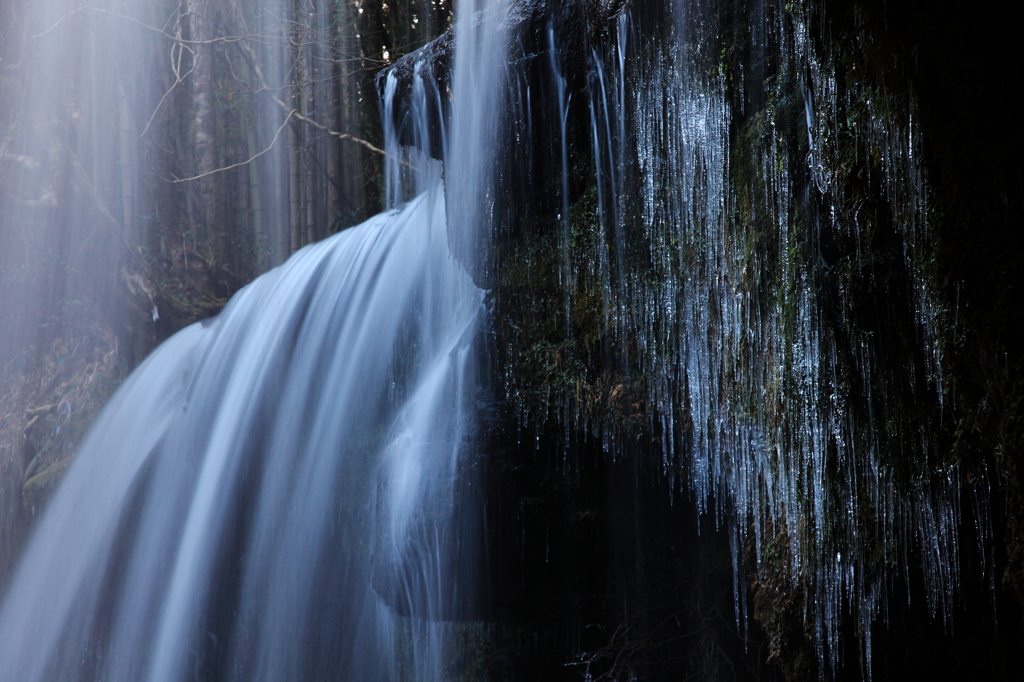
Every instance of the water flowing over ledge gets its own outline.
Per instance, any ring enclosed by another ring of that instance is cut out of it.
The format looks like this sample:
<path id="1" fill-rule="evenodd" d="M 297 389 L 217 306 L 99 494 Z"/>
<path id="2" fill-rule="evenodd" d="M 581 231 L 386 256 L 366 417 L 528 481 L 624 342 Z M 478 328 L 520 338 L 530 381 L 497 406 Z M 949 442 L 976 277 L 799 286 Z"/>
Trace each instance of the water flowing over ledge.
<path id="1" fill-rule="evenodd" d="M 111 383 L 158 339 L 222 307 L 231 291 L 286 255 L 386 206 L 389 212 L 304 251 L 238 293 L 220 317 L 183 330 L 147 360 L 100 418 L 39 525 L 0 613 L 0 668 L 27 679 L 602 679 L 908 677 L 976 660 L 978 677 L 1018 671 L 1024 580 L 1021 405 L 1018 311 L 1016 157 L 973 180 L 994 146 L 959 141 L 1022 138 L 957 121 L 988 120 L 987 100 L 1005 89 L 1001 78 L 984 98 L 964 98 L 946 73 L 963 73 L 935 52 L 968 55 L 955 20 L 866 0 L 770 4 L 711 0 L 531 0 L 483 7 L 462 2 L 456 26 L 372 79 L 382 63 L 448 25 L 444 0 L 376 3 L 195 3 L 79 4 L 29 3 L 22 63 L 0 70 L 0 342 L 4 371 L 36 353 L 51 362 L 25 371 L 33 401 L 0 405 L 0 553 L 29 525 L 75 451 L 97 375 Z M 383 98 L 380 129 L 355 116 L 376 94 Z M 380 38 L 372 21 L 411 23 Z M 77 384 L 61 365 L 80 361 Z"/>
<path id="2" fill-rule="evenodd" d="M 25 680 L 180 680 L 199 674 L 220 679 L 271 680 L 354 674 L 364 679 L 392 678 L 400 612 L 433 619 L 452 612 L 450 585 L 456 531 L 448 526 L 457 464 L 471 426 L 464 412 L 468 356 L 481 295 L 448 254 L 443 197 L 436 189 L 399 208 L 305 250 L 239 292 L 219 318 L 186 328 L 155 352 L 122 387 L 92 431 L 30 544 L 0 615 L 0 664 L 5 676 Z M 439 676 L 434 654 L 419 655 L 417 680 Z M 424 624 L 413 639 L 427 650 L 440 634 Z"/>

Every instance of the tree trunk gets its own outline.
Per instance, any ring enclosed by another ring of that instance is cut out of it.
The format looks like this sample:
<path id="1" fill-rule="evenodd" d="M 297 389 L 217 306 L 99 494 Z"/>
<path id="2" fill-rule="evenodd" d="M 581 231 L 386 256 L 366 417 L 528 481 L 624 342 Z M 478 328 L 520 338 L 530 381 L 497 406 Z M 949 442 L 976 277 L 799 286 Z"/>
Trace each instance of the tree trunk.
<path id="1" fill-rule="evenodd" d="M 122 82 L 119 77 L 118 82 L 119 110 L 119 155 L 122 191 L 122 227 L 123 233 L 131 245 L 145 245 L 144 235 L 134 235 L 134 197 L 135 171 L 133 162 L 135 137 L 132 130 L 129 100 Z"/>
<path id="2" fill-rule="evenodd" d="M 301 215 L 300 178 L 297 124 L 291 122 L 288 126 L 288 154 L 290 210 L 289 215 L 290 253 L 297 251 L 301 246 L 300 220 Z"/>
<path id="3" fill-rule="evenodd" d="M 211 41 L 214 37 L 214 10 L 212 0 L 188 0 L 189 17 L 192 40 L 196 41 L 191 95 L 194 112 L 194 151 L 195 175 L 209 174 L 197 181 L 199 185 L 197 195 L 198 213 L 211 253 L 211 259 L 217 271 L 223 268 L 231 269 L 231 234 L 225 220 L 223 174 L 212 172 L 220 167 L 217 139 L 215 76 L 215 45 Z M 224 294 L 225 282 L 214 281 L 214 290 Z"/>

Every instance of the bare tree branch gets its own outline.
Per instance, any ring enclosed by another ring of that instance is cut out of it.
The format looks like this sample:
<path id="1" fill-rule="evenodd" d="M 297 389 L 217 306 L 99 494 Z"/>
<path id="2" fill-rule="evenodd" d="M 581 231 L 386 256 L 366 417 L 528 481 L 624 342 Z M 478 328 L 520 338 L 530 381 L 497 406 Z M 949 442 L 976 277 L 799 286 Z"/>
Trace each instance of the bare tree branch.
<path id="1" fill-rule="evenodd" d="M 283 129 L 286 127 L 293 117 L 300 116 L 294 109 L 289 111 L 283 122 L 276 132 L 268 147 L 246 160 L 205 172 L 198 175 L 185 178 L 175 178 L 168 182 L 175 183 L 181 183 L 194 181 L 211 175 L 243 166 L 247 165 L 268 152 L 274 147 Z"/>
<path id="2" fill-rule="evenodd" d="M 341 133 L 321 124 L 313 119 L 299 113 L 280 99 L 268 85 L 264 76 L 258 60 L 249 46 L 243 43 L 238 43 L 243 53 L 258 78 L 261 88 L 266 90 L 274 103 L 297 119 L 314 127 L 334 137 L 356 143 L 377 154 L 387 157 L 388 153 L 365 140 L 346 133 Z M 398 160 L 405 166 L 414 170 L 412 166 L 405 160 Z"/>
<path id="3" fill-rule="evenodd" d="M 194 67 L 189 69 L 184 75 L 180 75 L 180 57 L 176 68 L 175 68 L 173 55 L 172 57 L 172 69 L 175 74 L 175 81 L 167 91 L 163 95 L 154 109 L 143 130 L 139 135 L 140 139 L 145 136 L 153 121 L 166 99 L 174 90 L 179 84 L 183 83 L 184 79 L 194 71 Z"/>
<path id="4" fill-rule="evenodd" d="M 202 40 L 192 40 L 181 38 L 180 33 L 176 36 L 168 33 L 163 29 L 152 26 L 130 16 L 100 8 L 85 5 L 68 12 L 47 29 L 31 37 L 35 39 L 45 36 L 54 30 L 67 19 L 74 15 L 84 12 L 91 12 L 106 15 L 133 23 L 175 42 L 190 45 L 219 44 L 229 44 L 250 38 L 254 34 L 250 34 L 251 24 L 247 26 L 244 34 L 236 36 L 225 36 Z"/>

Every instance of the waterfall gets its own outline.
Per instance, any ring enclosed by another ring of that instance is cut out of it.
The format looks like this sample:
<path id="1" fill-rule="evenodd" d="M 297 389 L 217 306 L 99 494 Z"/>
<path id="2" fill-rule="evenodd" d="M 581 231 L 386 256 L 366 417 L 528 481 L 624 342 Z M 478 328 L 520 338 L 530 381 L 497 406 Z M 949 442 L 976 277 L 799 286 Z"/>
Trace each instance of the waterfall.
<path id="1" fill-rule="evenodd" d="M 475 593 L 473 569 L 480 529 L 474 520 L 473 459 L 476 328 L 482 294 L 449 251 L 449 242 L 482 221 L 478 198 L 488 175 L 480 163 L 494 134 L 492 108 L 478 107 L 452 122 L 452 142 L 473 152 L 448 154 L 446 191 L 435 163 L 423 154 L 401 159 L 392 139 L 388 177 L 407 176 L 393 184 L 394 207 L 375 218 L 302 250 L 237 293 L 217 317 L 189 326 L 159 347 L 127 379 L 92 427 L 25 550 L 0 611 L 0 667 L 6 680 L 131 680 L 440 679 L 446 669 L 446 619 L 471 611 Z M 455 98 L 477 98 L 489 91 L 503 52 L 467 49 L 454 83 Z M 488 22 L 475 22 L 467 31 L 487 31 Z"/>
<path id="2" fill-rule="evenodd" d="M 297 679 L 357 670 L 363 679 L 388 679 L 393 673 L 397 612 L 433 619 L 451 608 L 445 550 L 454 541 L 448 519 L 459 462 L 472 428 L 464 411 L 469 385 L 469 351 L 480 294 L 448 254 L 443 197 L 436 189 L 361 226 L 306 249 L 238 293 L 221 316 L 182 331 L 153 353 L 122 387 L 93 428 L 27 549 L 0 616 L 0 667 L 17 679 L 179 680 L 201 673 L 222 679 Z"/>
<path id="3" fill-rule="evenodd" d="M 959 297 L 978 294 L 948 273 L 962 235 L 937 227 L 961 199 L 932 203 L 914 74 L 918 53 L 894 45 L 887 20 L 828 3 L 695 0 L 464 0 L 451 30 L 386 67 L 376 80 L 382 128 L 347 129 L 345 117 L 371 99 L 370 73 L 408 46 L 380 45 L 380 60 L 357 54 L 385 3 L 70 2 L 30 2 L 23 55 L 33 66 L 0 143 L 0 171 L 0 356 L 5 372 L 36 350 L 46 324 L 85 325 L 94 311 L 112 328 L 105 358 L 145 351 L 178 327 L 126 380 L 94 423 L 35 528 L 0 605 L 0 678 L 73 681 L 521 679 L 546 675 L 620 680 L 736 673 L 818 680 L 915 666 L 892 655 L 901 618 L 949 633 L 964 598 L 975 623 L 991 624 L 973 599 L 1004 608 L 996 572 L 1012 562 L 996 540 L 1020 499 L 1014 464 L 985 432 L 999 386 L 1008 390 L 1002 414 L 1014 415 L 1013 354 L 984 345 L 974 367 Z M 87 411 L 65 396 L 28 407 L 23 452 L 1 460 L 32 503 L 30 480 L 59 477 L 74 445 L 65 430 L 62 457 L 32 442 L 32 422 L 52 414 L 52 438 Z M 52 342 L 55 366 L 69 355 L 67 334 Z M 975 405 L 957 405 L 957 390 L 979 394 Z M 396 23 L 408 5 L 387 4 Z M 965 598 L 967 584 L 991 595 Z"/>

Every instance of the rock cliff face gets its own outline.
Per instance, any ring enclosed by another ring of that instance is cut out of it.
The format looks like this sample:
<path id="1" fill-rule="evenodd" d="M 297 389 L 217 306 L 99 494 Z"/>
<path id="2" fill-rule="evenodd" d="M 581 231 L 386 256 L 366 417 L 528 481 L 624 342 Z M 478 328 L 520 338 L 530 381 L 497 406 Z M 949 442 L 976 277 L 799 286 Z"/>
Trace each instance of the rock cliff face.
<path id="1" fill-rule="evenodd" d="M 581 669 L 614 677 L 682 666 L 771 665 L 793 680 L 956 668 L 969 677 L 1001 678 L 1019 671 L 1021 557 L 1019 300 L 1021 194 L 1011 158 L 1022 146 L 1005 80 L 1021 57 L 1009 53 L 1004 29 L 968 12 L 940 14 L 913 4 L 896 9 L 870 2 L 772 5 L 736 2 L 633 3 L 590 20 L 586 2 L 512 11 L 521 36 L 508 67 L 506 143 L 499 160 L 487 262 L 473 264 L 479 281 L 490 289 L 490 363 L 494 392 L 491 456 L 495 618 L 551 634 L 551 658 L 577 656 Z M 391 112 L 399 117 L 413 78 L 434 78 L 444 93 L 450 35 L 394 66 Z M 737 596 L 734 604 L 683 596 L 705 585 Z M 740 653 L 747 635 L 763 647 L 758 655 Z M 694 632 L 706 633 L 721 649 L 702 649 Z"/>
<path id="2" fill-rule="evenodd" d="M 1024 491 L 1024 383 L 1022 279 L 1024 204 L 1018 74 L 1024 72 L 1011 24 L 976 6 L 942 11 L 919 0 L 766 3 L 755 0 L 601 1 L 513 2 L 504 26 L 515 37 L 506 75 L 504 141 L 495 160 L 491 218 L 467 265 L 487 292 L 487 324 L 480 340 L 480 407 L 488 541 L 482 612 L 460 613 L 465 675 L 477 679 L 761 679 L 776 674 L 791 680 L 950 677 L 1016 681 L 1024 670 Z M 0 549 L 16 546 L 73 452 L 77 437 L 124 370 L 112 331 L 94 324 L 88 341 L 54 352 L 61 365 L 32 370 L 46 381 L 4 388 L 0 483 Z M 443 158 L 454 34 L 450 32 L 386 70 L 376 81 L 400 140 Z M 428 109 L 426 132 L 409 127 L 418 96 Z"/>

